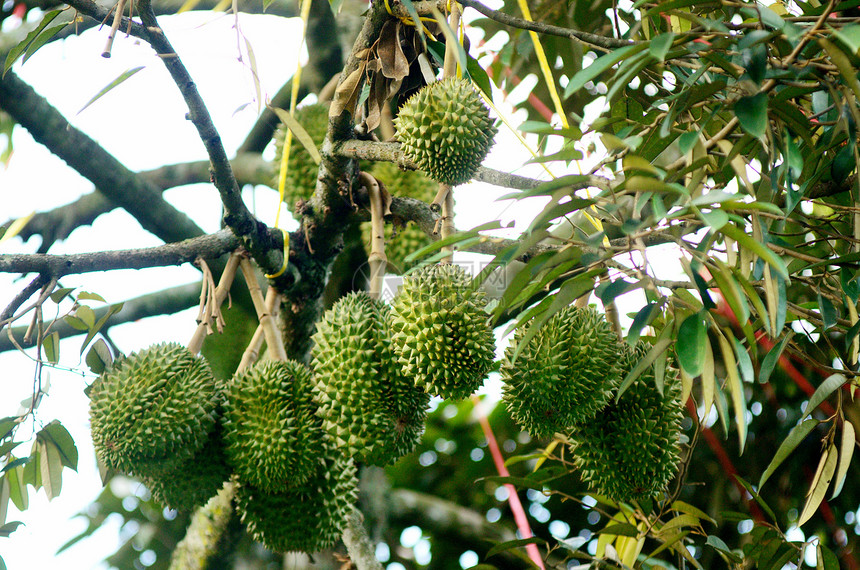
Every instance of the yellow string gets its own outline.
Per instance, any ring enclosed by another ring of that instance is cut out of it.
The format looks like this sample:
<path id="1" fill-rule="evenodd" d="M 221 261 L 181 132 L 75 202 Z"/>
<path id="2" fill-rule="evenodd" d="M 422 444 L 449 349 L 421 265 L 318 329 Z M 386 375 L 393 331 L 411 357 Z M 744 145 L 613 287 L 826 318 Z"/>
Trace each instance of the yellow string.
<path id="1" fill-rule="evenodd" d="M 547 57 L 541 43 L 538 34 L 533 31 L 528 31 L 533 44 L 538 61 L 557 113 L 561 120 L 562 124 L 565 128 L 569 128 L 569 124 L 556 88 Z M 526 0 L 518 0 L 518 2 L 524 17 L 528 21 L 533 22 Z"/>
<path id="2" fill-rule="evenodd" d="M 414 21 L 411 17 L 407 16 L 398 16 L 394 14 L 391 8 L 388 0 L 384 0 L 385 7 L 388 14 L 400 20 L 404 24 L 411 27 L 416 27 Z M 419 17 L 420 22 L 435 22 L 435 20 L 431 18 L 425 17 Z M 432 32 L 422 23 L 422 26 L 424 33 L 433 36 Z"/>
<path id="3" fill-rule="evenodd" d="M 302 0 L 301 11 L 302 30 L 300 46 L 297 52 L 297 68 L 292 80 L 290 107 L 290 113 L 294 115 L 297 106 L 302 70 L 300 59 L 301 47 L 304 43 L 309 15 L 311 0 Z M 283 148 L 278 179 L 278 189 L 279 197 L 274 227 L 279 227 L 279 222 L 285 191 L 286 177 L 288 170 L 292 139 L 292 131 L 287 127 Z M 289 258 L 289 237 L 286 231 L 282 229 L 284 236 L 284 263 L 280 270 L 273 274 L 266 274 L 266 278 L 274 278 L 283 274 L 286 269 Z"/>

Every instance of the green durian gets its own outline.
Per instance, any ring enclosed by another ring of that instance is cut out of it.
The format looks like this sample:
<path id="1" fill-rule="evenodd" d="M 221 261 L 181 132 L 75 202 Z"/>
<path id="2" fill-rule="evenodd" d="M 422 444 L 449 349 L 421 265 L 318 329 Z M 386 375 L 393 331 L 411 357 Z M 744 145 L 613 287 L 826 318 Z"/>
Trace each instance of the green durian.
<path id="1" fill-rule="evenodd" d="M 487 108 L 468 80 L 454 77 L 429 84 L 407 100 L 394 120 L 397 131 L 396 137 L 401 143 L 403 152 L 433 179 L 452 186 L 469 182 L 488 153 L 497 130 Z"/>
<path id="2" fill-rule="evenodd" d="M 659 495 L 677 473 L 680 453 L 680 437 L 682 414 L 680 398 L 681 386 L 677 373 L 667 369 L 664 378 L 662 395 L 657 388 L 652 365 L 633 382 L 617 401 L 612 401 L 591 421 L 578 425 L 572 434 L 574 461 L 592 491 L 616 501 L 642 500 Z M 634 350 L 621 344 L 621 371 L 625 375 L 648 353 L 648 346 L 640 342 Z"/>
<path id="3" fill-rule="evenodd" d="M 452 399 L 466 398 L 480 387 L 492 367 L 495 354 L 495 339 L 485 307 L 487 303 L 484 292 L 473 287 L 470 275 L 462 268 L 453 264 L 425 266 L 405 277 L 399 292 L 392 302 L 393 313 L 392 326 L 395 351 L 406 375 L 418 386 L 431 394 Z"/>
<path id="4" fill-rule="evenodd" d="M 356 468 L 351 458 L 322 453 L 319 458 L 319 466 L 317 472 L 305 485 L 278 493 L 267 493 L 246 484 L 238 485 L 236 493 L 236 504 L 242 520 L 251 536 L 272 551 L 279 552 L 300 551 L 311 553 L 327 548 L 335 544 L 341 535 L 345 522 L 350 516 L 358 495 L 357 489 Z"/>
<path id="5" fill-rule="evenodd" d="M 231 470 L 226 461 L 220 430 L 216 428 L 203 448 L 171 471 L 155 477 L 144 477 L 143 482 L 156 500 L 166 506 L 181 511 L 190 511 L 204 504 L 221 489 L 225 481 L 230 478 Z"/>
<path id="6" fill-rule="evenodd" d="M 229 462 L 240 481 L 270 493 L 282 491 L 289 487 L 303 484 L 314 475 L 317 467 L 319 450 L 324 444 L 325 435 L 321 420 L 316 413 L 317 407 L 313 399 L 313 383 L 310 371 L 302 364 L 292 361 L 261 361 L 237 375 L 228 383 L 223 423 L 226 454 Z"/>
<path id="7" fill-rule="evenodd" d="M 603 317 L 593 309 L 568 306 L 552 316 L 525 345 L 514 360 L 515 349 L 525 335 L 525 329 L 519 329 L 506 351 L 501 370 L 504 387 L 503 397 L 514 420 L 534 437 L 545 437 L 557 432 L 565 432 L 574 425 L 591 420 L 608 402 L 621 379 L 617 337 Z"/>
<path id="8" fill-rule="evenodd" d="M 392 351 L 390 331 L 390 309 L 384 302 L 372 300 L 366 292 L 354 292 L 342 298 L 324 314 L 313 337 L 312 357 L 316 383 L 316 396 L 325 427 L 337 447 L 359 460 L 370 464 L 385 465 L 412 451 L 423 432 L 429 396 L 415 386 L 402 372 Z"/>
<path id="9" fill-rule="evenodd" d="M 173 470 L 203 448 L 215 426 L 217 411 L 223 396 L 221 387 L 214 378 L 205 360 L 176 342 L 156 345 L 119 359 L 92 384 L 90 391 L 90 408 L 91 430 L 96 453 L 107 467 L 143 477 L 156 476 Z"/>
<path id="10" fill-rule="evenodd" d="M 284 202 L 292 209 L 298 200 L 309 200 L 315 190 L 319 167 L 301 142 L 293 135 L 284 189 Z M 328 109 L 326 105 L 317 103 L 298 108 L 295 113 L 295 118 L 307 132 L 318 148 L 322 145 L 328 128 Z M 277 190 L 279 186 L 279 176 L 287 128 L 282 122 L 276 130 L 274 135 L 275 149 L 275 158 L 274 162 L 275 178 L 272 185 Z"/>

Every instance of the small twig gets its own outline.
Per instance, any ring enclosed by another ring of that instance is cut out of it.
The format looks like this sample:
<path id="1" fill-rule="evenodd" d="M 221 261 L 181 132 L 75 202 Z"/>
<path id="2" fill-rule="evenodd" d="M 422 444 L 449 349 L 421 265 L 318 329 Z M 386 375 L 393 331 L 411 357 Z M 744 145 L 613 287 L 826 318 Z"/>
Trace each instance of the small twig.
<path id="1" fill-rule="evenodd" d="M 43 286 L 47 278 L 44 274 L 40 274 L 30 282 L 7 306 L 0 315 L 0 331 L 7 324 L 15 320 L 14 314 L 20 306 L 36 292 L 39 288 Z M 28 307 L 27 311 L 31 310 Z"/>
<path id="2" fill-rule="evenodd" d="M 237 371 L 241 371 L 250 366 L 258 360 L 261 347 L 265 336 L 265 332 L 262 325 L 258 325 L 252 338 L 242 355 Z M 273 318 L 277 317 L 276 311 L 279 303 L 278 303 L 280 296 L 275 288 L 269 286 L 265 301 L 266 310 Z"/>
<path id="3" fill-rule="evenodd" d="M 108 36 L 106 45 L 101 55 L 105 58 L 111 58 L 111 52 L 116 33 L 120 26 L 122 20 L 123 12 L 126 0 L 119 0 L 115 8 L 114 19 Z"/>
<path id="4" fill-rule="evenodd" d="M 262 295 L 256 275 L 249 259 L 243 257 L 240 263 L 241 270 L 244 277 L 261 326 L 263 330 L 269 353 L 274 360 L 287 361 L 287 355 L 280 331 L 275 320 L 267 309 L 266 302 Z"/>
<path id="5" fill-rule="evenodd" d="M 227 297 L 236 273 L 236 270 L 240 260 L 241 254 L 234 252 L 228 261 L 222 274 L 218 285 L 206 303 L 215 307 L 212 311 L 217 312 L 219 307 Z M 200 352 L 204 340 L 208 332 L 211 328 L 208 321 L 200 322 L 187 346 L 190 351 L 196 354 Z"/>

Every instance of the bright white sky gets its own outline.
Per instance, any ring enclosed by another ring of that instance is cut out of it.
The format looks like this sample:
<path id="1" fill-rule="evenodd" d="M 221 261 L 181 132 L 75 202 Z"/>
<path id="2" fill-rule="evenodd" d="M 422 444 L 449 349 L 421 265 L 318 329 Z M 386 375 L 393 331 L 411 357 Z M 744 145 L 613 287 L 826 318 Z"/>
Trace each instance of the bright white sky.
<path id="1" fill-rule="evenodd" d="M 132 38 L 118 37 L 110 60 L 101 57 L 107 31 L 90 30 L 82 36 L 46 46 L 24 64 L 13 69 L 61 111 L 77 127 L 87 133 L 131 169 L 140 170 L 173 163 L 207 158 L 192 124 L 183 118 L 187 109 L 163 67 L 149 47 Z M 59 418 L 74 437 L 80 454 L 78 474 L 65 469 L 62 495 L 49 504 L 43 491 L 30 494 L 30 509 L 19 514 L 11 503 L 7 521 L 20 520 L 26 523 L 7 539 L 0 538 L 0 553 L 11 570 L 27 568 L 98 568 L 102 559 L 117 549 L 118 521 L 106 525 L 92 538 L 55 557 L 57 548 L 85 528 L 84 520 L 71 518 L 89 505 L 101 489 L 88 432 L 87 402 L 81 390 L 93 379 L 88 373 L 46 369 L 43 380 L 50 378 L 52 388 L 37 412 L 40 425 Z M 231 156 L 257 117 L 256 103 L 235 111 L 253 100 L 255 91 L 249 69 L 238 62 L 237 38 L 232 17 L 218 16 L 205 23 L 198 14 L 161 19 L 169 38 L 191 71 Z M 4 220 L 63 205 L 92 190 L 92 185 L 35 142 L 22 128 L 16 128 L 14 138 L 15 153 L 7 169 L 0 168 L 0 219 Z M 297 20 L 241 15 L 240 27 L 252 44 L 264 93 L 273 95 L 292 73 L 300 27 Z M 73 276 L 63 279 L 61 284 L 96 292 L 112 303 L 198 279 L 200 273 L 188 266 Z M 128 214 L 118 210 L 99 218 L 92 227 L 82 228 L 52 248 L 51 253 L 72 253 L 159 245 L 159 241 L 142 229 Z M 194 309 L 169 317 L 161 317 L 111 328 L 111 338 L 125 351 L 133 351 L 161 341 L 187 342 L 194 330 Z M 511 202 L 492 202 L 508 190 L 475 184 L 457 189 L 457 227 L 467 228 L 499 218 L 506 223 L 512 221 Z M 18 353 L 0 354 L 0 368 L 3 372 L 0 406 L 0 417 L 15 414 L 21 401 L 32 393 L 34 366 L 28 358 Z M 167 199 L 190 215 L 206 232 L 218 230 L 220 213 L 216 190 L 209 185 L 168 190 Z M 523 162 L 522 149 L 504 127 L 486 165 L 504 170 Z M 77 116 L 86 102 L 125 70 L 142 65 L 146 68 Z M 78 355 L 82 336 L 62 342 L 60 365 L 69 369 L 86 370 Z M 268 223 L 274 222 L 276 195 L 263 188 L 253 198 L 259 216 Z M 0 306 L 6 303 L 28 282 L 0 274 Z M 0 244 L 0 253 L 33 252 L 38 246 L 37 239 L 25 244 L 17 239 Z M 525 209 L 517 205 L 518 223 L 531 219 L 539 205 Z M 19 431 L 19 439 L 35 433 L 32 421 Z M 539 176 L 539 168 L 519 169 L 519 174 Z M 18 448 L 18 455 L 28 455 L 30 443 Z M 524 96 L 531 85 L 525 80 L 519 95 Z M 523 120 L 523 115 L 513 115 L 516 124 Z M 250 205 L 254 192 L 246 192 Z"/>

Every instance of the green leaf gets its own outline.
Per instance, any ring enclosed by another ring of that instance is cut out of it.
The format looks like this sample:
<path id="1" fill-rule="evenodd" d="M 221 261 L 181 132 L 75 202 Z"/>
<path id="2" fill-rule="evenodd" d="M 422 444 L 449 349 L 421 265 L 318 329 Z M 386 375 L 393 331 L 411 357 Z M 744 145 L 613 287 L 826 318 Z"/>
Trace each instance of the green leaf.
<path id="1" fill-rule="evenodd" d="M 649 325 L 653 318 L 658 314 L 663 302 L 654 302 L 650 303 L 638 311 L 633 320 L 629 328 L 626 340 L 627 344 L 632 347 L 636 345 L 642 330 L 645 326 Z"/>
<path id="2" fill-rule="evenodd" d="M 107 312 L 96 322 L 89 328 L 88 333 L 81 346 L 80 354 L 82 354 L 90 342 L 95 336 L 104 326 L 110 317 L 122 310 L 123 303 L 120 303 L 111 305 Z"/>
<path id="3" fill-rule="evenodd" d="M 740 245 L 757 255 L 772 266 L 784 279 L 789 280 L 789 275 L 784 261 L 765 245 L 757 241 L 733 224 L 727 224 L 720 229 L 720 232 L 732 239 Z"/>
<path id="4" fill-rule="evenodd" d="M 833 35 L 847 47 L 850 53 L 856 56 L 860 54 L 860 25 L 852 24 L 841 28 L 837 28 L 832 30 Z"/>
<path id="5" fill-rule="evenodd" d="M 287 111 L 283 109 L 275 107 L 269 107 L 287 127 L 293 134 L 296 138 L 308 152 L 315 164 L 319 165 L 321 161 L 321 156 L 312 138 L 301 124 Z"/>
<path id="6" fill-rule="evenodd" d="M 62 472 L 63 466 L 59 451 L 53 443 L 43 440 L 42 439 L 39 460 L 39 467 L 42 483 L 49 501 L 59 495 L 62 487 Z"/>
<path id="7" fill-rule="evenodd" d="M 699 527 L 701 522 L 698 516 L 687 513 L 681 513 L 668 521 L 658 530 L 662 534 L 664 531 L 680 527 L 687 527 L 691 526 L 695 527 Z"/>
<path id="8" fill-rule="evenodd" d="M 834 484 L 834 490 L 830 500 L 835 498 L 841 493 L 856 444 L 855 431 L 853 424 L 848 419 L 844 419 L 842 423 L 842 436 L 839 451 L 839 461 Z"/>
<path id="9" fill-rule="evenodd" d="M 30 47 L 39 37 L 47 27 L 63 10 L 54 10 L 45 14 L 42 20 L 37 27 L 26 36 L 23 41 L 18 44 L 9 51 L 6 58 L 2 75 L 5 76 L 6 73 L 19 58 L 26 53 Z"/>
<path id="10" fill-rule="evenodd" d="M 490 78 L 485 70 L 481 66 L 477 60 L 467 53 L 467 71 L 469 76 L 474 83 L 483 93 L 488 99 L 492 100 L 492 91 Z"/>
<path id="11" fill-rule="evenodd" d="M 650 55 L 658 61 L 663 62 L 669 50 L 672 46 L 673 41 L 675 37 L 675 33 L 669 32 L 658 35 L 650 40 L 649 51 Z"/>
<path id="12" fill-rule="evenodd" d="M 806 502 L 797 522 L 797 526 L 800 527 L 812 517 L 819 507 L 832 480 L 837 464 L 837 453 L 835 444 L 831 444 L 825 451 L 822 456 L 810 487 Z"/>
<path id="13" fill-rule="evenodd" d="M 781 464 L 820 422 L 811 418 L 797 425 L 791 430 L 780 446 L 759 480 L 758 487 L 760 489 L 773 473 Z"/>
<path id="14" fill-rule="evenodd" d="M 100 295 L 96 293 L 85 291 L 81 291 L 77 296 L 77 301 L 91 300 L 98 301 L 104 303 L 107 301 Z"/>
<path id="15" fill-rule="evenodd" d="M 494 546 L 486 553 L 486 557 L 488 558 L 498 553 L 528 545 L 529 544 L 538 544 L 545 545 L 546 541 L 538 537 L 529 537 L 531 538 L 520 539 L 503 542 Z"/>
<path id="16" fill-rule="evenodd" d="M 742 562 L 742 559 L 730 549 L 722 539 L 714 535 L 707 535 L 706 544 L 714 548 L 731 559 L 734 563 L 738 564 Z"/>
<path id="17" fill-rule="evenodd" d="M 819 292 L 818 295 L 818 305 L 824 324 L 824 330 L 831 328 L 836 324 L 838 316 L 836 309 L 832 302 L 826 297 Z"/>
<path id="18" fill-rule="evenodd" d="M 676 511 L 693 515 L 701 520 L 706 520 L 712 524 L 716 524 L 716 521 L 706 513 L 694 506 L 679 500 L 677 500 L 672 503 L 671 508 Z"/>
<path id="19" fill-rule="evenodd" d="M 741 127 L 748 133 L 754 137 L 759 139 L 763 139 L 766 133 L 768 124 L 767 112 L 768 100 L 767 94 L 762 92 L 752 96 L 741 97 L 736 103 L 734 107 L 735 114 L 739 121 Z"/>
<path id="20" fill-rule="evenodd" d="M 745 417 L 746 409 L 746 405 L 744 391 L 740 377 L 732 345 L 724 334 L 717 334 L 727 374 L 726 383 L 731 394 L 732 404 L 739 441 L 739 454 L 743 454 L 746 440 L 747 430 L 747 426 Z"/>
<path id="21" fill-rule="evenodd" d="M 807 417 L 827 398 L 836 390 L 845 384 L 848 380 L 842 374 L 833 374 L 826 379 L 815 391 L 811 397 L 804 412 L 802 419 Z"/>
<path id="22" fill-rule="evenodd" d="M 701 314 L 697 313 L 686 318 L 681 324 L 678 331 L 678 336 L 675 348 L 679 363 L 683 369 L 689 376 L 694 377 L 701 375 L 703 368 L 705 356 L 705 345 L 708 341 L 707 326 Z"/>
<path id="23" fill-rule="evenodd" d="M 93 345 L 87 353 L 85 360 L 86 363 L 93 373 L 98 374 L 103 373 L 113 360 L 110 350 L 103 339 L 98 339 Z"/>
<path id="24" fill-rule="evenodd" d="M 646 370 L 650 367 L 659 356 L 666 351 L 671 344 L 671 339 L 667 338 L 660 338 L 644 357 L 629 372 L 622 381 L 616 394 L 615 400 L 618 401 L 631 384 Z"/>
<path id="25" fill-rule="evenodd" d="M 13 469 L 6 471 L 5 476 L 9 483 L 9 497 L 19 511 L 23 511 L 27 509 L 29 505 L 29 494 L 23 479 L 23 475 L 24 467 L 19 465 Z"/>
<path id="26" fill-rule="evenodd" d="M 78 452 L 73 439 L 71 435 L 65 427 L 57 420 L 53 420 L 37 433 L 37 439 L 41 438 L 54 445 L 57 449 L 61 459 L 62 465 L 73 470 L 77 470 Z"/>
<path id="27" fill-rule="evenodd" d="M 6 476 L 0 478 L 0 524 L 4 524 L 8 515 L 8 505 L 10 498 L 10 483 Z"/>
<path id="28" fill-rule="evenodd" d="M 638 537 L 640 533 L 636 526 L 628 523 L 617 523 L 613 524 L 610 524 L 601 530 L 597 531 L 597 534 L 631 537 Z"/>
<path id="29" fill-rule="evenodd" d="M 60 346 L 60 338 L 59 333 L 55 331 L 46 337 L 43 341 L 43 347 L 46 359 L 52 364 L 56 364 L 59 360 Z"/>
<path id="30" fill-rule="evenodd" d="M 734 342 L 735 352 L 738 362 L 738 367 L 744 382 L 751 383 L 755 380 L 752 361 L 746 349 L 739 339 L 732 337 Z"/>
<path id="31" fill-rule="evenodd" d="M 648 47 L 647 41 L 641 44 L 626 46 L 616 49 L 598 58 L 587 67 L 576 73 L 571 79 L 565 89 L 564 98 L 567 98 L 585 85 L 588 81 L 592 81 L 604 72 L 620 62 L 642 51 Z"/>
<path id="32" fill-rule="evenodd" d="M 764 500 L 757 491 L 753 488 L 751 484 L 735 474 L 735 479 L 747 490 L 757 503 L 770 518 L 773 522 L 778 520 L 774 512 L 768 504 Z M 782 569 L 782 566 L 778 567 Z"/>
<path id="33" fill-rule="evenodd" d="M 56 290 L 50 295 L 50 299 L 55 303 L 59 303 L 71 293 L 75 288 L 61 288 Z"/>
<path id="34" fill-rule="evenodd" d="M 771 375 L 785 347 L 793 335 L 793 331 L 789 330 L 780 342 L 769 351 L 763 360 L 760 369 L 758 381 L 763 384 L 768 382 Z"/>
<path id="35" fill-rule="evenodd" d="M 5 538 L 15 531 L 18 527 L 23 525 L 24 523 L 20 521 L 13 521 L 0 526 L 0 537 Z"/>
<path id="36" fill-rule="evenodd" d="M 87 102 L 77 113 L 78 115 L 102 97 L 146 67 L 144 66 L 137 66 L 139 67 L 132 68 L 125 71 L 109 83 L 90 99 Z"/>
<path id="37" fill-rule="evenodd" d="M 727 213 L 719 209 L 716 209 L 706 212 L 699 210 L 696 212 L 698 217 L 708 226 L 715 230 L 719 230 L 729 222 L 729 217 Z"/>

